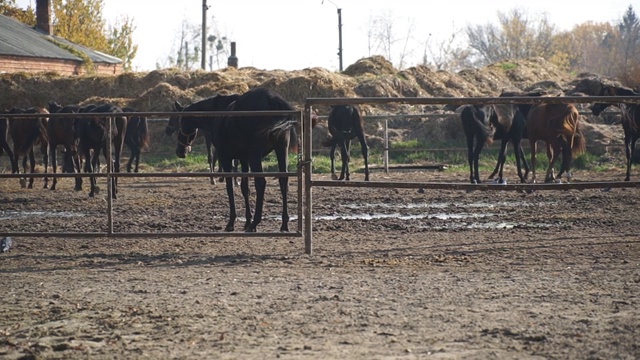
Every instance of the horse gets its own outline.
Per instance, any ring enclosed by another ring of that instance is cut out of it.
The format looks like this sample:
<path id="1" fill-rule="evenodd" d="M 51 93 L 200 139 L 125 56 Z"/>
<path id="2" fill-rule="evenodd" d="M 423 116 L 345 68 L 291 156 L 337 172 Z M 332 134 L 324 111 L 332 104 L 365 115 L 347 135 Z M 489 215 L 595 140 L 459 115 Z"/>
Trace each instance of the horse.
<path id="1" fill-rule="evenodd" d="M 19 158 L 22 154 L 23 158 L 22 167 L 25 174 L 27 171 L 27 158 L 29 158 L 30 164 L 30 172 L 35 173 L 35 162 L 34 146 L 40 144 L 40 151 L 43 156 L 44 172 L 47 173 L 49 159 L 47 129 L 48 117 L 49 112 L 46 108 L 34 107 L 26 109 L 14 107 L 6 114 L 34 114 L 34 117 L 24 118 L 10 118 L 8 121 L 9 133 L 13 141 L 14 148 L 12 165 L 17 166 L 11 171 L 14 173 L 19 173 Z M 28 186 L 25 179 L 21 179 L 20 183 L 22 187 L 33 188 L 34 177 L 29 177 Z M 48 188 L 48 178 L 44 177 L 44 188 Z M 44 116 L 35 116 L 35 114 L 42 115 Z"/>
<path id="2" fill-rule="evenodd" d="M 364 128 L 364 120 L 357 105 L 336 105 L 331 108 L 328 120 L 329 137 L 323 143 L 323 145 L 331 148 L 330 152 L 331 166 L 331 176 L 333 180 L 350 180 L 349 164 L 350 158 L 350 143 L 352 139 L 357 138 L 360 143 L 365 166 L 365 181 L 369 181 L 368 148 L 365 137 Z M 342 165 L 340 177 L 337 177 L 335 171 L 335 150 L 338 145 L 340 146 Z"/>
<path id="3" fill-rule="evenodd" d="M 506 159 L 506 147 L 510 142 L 513 147 L 516 159 L 517 173 L 521 183 L 525 183 L 530 170 L 521 144 L 523 138 L 527 138 L 526 127 L 526 113 L 523 113 L 520 105 L 508 104 L 495 104 L 493 105 L 486 105 L 483 112 L 485 115 L 485 122 L 491 122 L 495 129 L 493 140 L 501 139 L 501 143 L 496 166 L 488 178 L 491 179 L 498 173 L 498 183 L 505 183 L 503 176 L 503 170 Z M 524 175 L 522 170 L 524 167 Z"/>
<path id="4" fill-rule="evenodd" d="M 146 117 L 137 115 L 128 117 L 127 126 L 124 141 L 131 151 L 131 155 L 127 164 L 127 172 L 131 172 L 133 167 L 134 173 L 138 173 L 141 150 L 148 148 L 150 139 L 148 128 L 148 122 Z M 127 107 L 123 108 L 123 112 L 137 112 L 136 109 Z"/>
<path id="5" fill-rule="evenodd" d="M 233 159 L 239 159 L 243 172 L 263 173 L 262 159 L 271 152 L 275 152 L 278 164 L 278 172 L 287 172 L 289 150 L 296 150 L 298 129 L 300 125 L 292 116 L 279 115 L 265 116 L 239 116 L 210 118 L 204 117 L 189 117 L 182 115 L 176 150 L 176 155 L 182 158 L 186 156 L 187 150 L 195 138 L 198 129 L 211 129 L 213 144 L 217 150 L 220 164 L 225 172 L 231 172 Z M 208 100 L 206 108 L 198 105 L 199 110 L 216 111 L 224 110 L 237 111 L 279 111 L 296 110 L 283 97 L 274 91 L 266 88 L 255 88 L 237 97 L 231 105 L 226 96 L 220 95 Z M 249 196 L 248 177 L 243 177 L 241 181 L 241 191 L 244 198 L 245 210 L 245 219 L 244 232 L 255 232 L 262 219 L 263 206 L 266 181 L 264 177 L 256 176 L 254 182 L 256 191 L 255 214 L 252 218 Z M 282 197 L 282 223 L 279 231 L 288 231 L 289 220 L 287 199 L 288 185 L 288 177 L 279 177 L 279 184 Z M 226 231 L 233 231 L 236 214 L 233 186 L 231 177 L 226 177 L 225 181 L 229 204 L 229 220 L 225 228 Z M 224 104 L 230 104 L 227 108 Z"/>
<path id="6" fill-rule="evenodd" d="M 49 149 L 53 172 L 55 174 L 57 170 L 57 149 L 58 145 L 63 145 L 64 149 L 63 166 L 63 172 L 72 173 L 81 173 L 81 165 L 80 156 L 78 149 L 79 138 L 76 129 L 76 114 L 80 112 L 81 108 L 76 105 L 67 105 L 63 106 L 55 102 L 49 102 L 48 107 L 50 113 L 70 114 L 70 117 L 52 117 L 49 121 L 48 125 Z M 82 189 L 82 177 L 76 177 L 74 190 L 79 191 Z M 51 190 L 56 190 L 57 178 L 54 177 L 52 183 Z"/>
<path id="7" fill-rule="evenodd" d="M 79 135 L 81 152 L 85 159 L 84 168 L 85 173 L 91 173 L 99 171 L 98 161 L 101 150 L 109 167 L 115 172 L 120 172 L 120 160 L 127 127 L 127 118 L 118 114 L 122 113 L 122 109 L 116 106 L 109 104 L 103 104 L 95 107 L 88 111 L 87 114 L 102 114 L 99 117 L 86 115 L 76 121 L 77 130 Z M 97 190 L 96 181 L 96 177 L 90 177 L 90 191 L 89 196 L 94 197 Z M 108 135 L 109 121 L 114 119 L 111 130 L 111 137 L 113 145 L 113 162 L 108 142 L 109 134 Z M 113 198 L 117 198 L 117 177 L 114 177 L 111 184 Z"/>
<path id="8" fill-rule="evenodd" d="M 204 109 L 211 108 L 211 103 L 224 99 L 223 101 L 228 102 L 223 110 L 226 110 L 229 104 L 237 99 L 241 95 L 235 94 L 230 95 L 216 95 L 207 99 L 202 100 L 187 106 L 184 106 L 177 101 L 174 102 L 173 107 L 176 112 L 191 111 L 208 111 Z M 209 165 L 209 171 L 214 174 L 215 170 L 215 166 L 218 161 L 218 154 L 213 142 L 211 129 L 205 126 L 205 127 L 198 129 L 204 138 L 207 150 L 207 161 Z M 175 115 L 170 117 L 169 121 L 165 129 L 165 134 L 169 136 L 173 135 L 176 131 L 180 129 L 181 117 L 180 115 Z M 237 159 L 234 163 L 234 171 L 237 172 L 238 164 Z M 212 176 L 210 179 L 211 184 L 216 184 L 216 179 Z M 221 165 L 219 167 L 220 171 L 222 171 Z"/>
<path id="9" fill-rule="evenodd" d="M 616 104 L 595 103 L 591 109 L 593 114 L 599 116 L 607 107 L 615 105 L 621 110 L 621 121 L 624 133 L 624 138 L 626 161 L 626 173 L 624 181 L 630 181 L 632 161 L 636 143 L 640 136 L 640 106 L 637 104 L 626 104 L 622 103 Z M 605 85 L 602 89 L 600 96 L 640 96 L 640 93 L 628 88 Z"/>
<path id="10" fill-rule="evenodd" d="M 489 120 L 488 122 L 484 112 L 484 107 L 479 105 L 465 105 L 460 115 L 462 125 L 466 140 L 467 147 L 468 161 L 470 171 L 470 175 L 469 179 L 472 184 L 476 184 L 481 182 L 479 175 L 479 155 L 485 144 L 490 145 L 493 141 L 493 136 L 495 132 L 495 128 Z"/>
<path id="11" fill-rule="evenodd" d="M 9 122 L 8 118 L 0 118 L 0 156 L 6 152 L 11 164 L 11 168 L 13 173 L 18 172 L 18 165 L 15 160 L 14 154 L 8 141 L 9 131 Z"/>
<path id="12" fill-rule="evenodd" d="M 545 178 L 545 182 L 551 182 L 560 178 L 565 171 L 569 183 L 572 176 L 570 169 L 573 157 L 580 155 L 586 150 L 586 144 L 580 128 L 578 109 L 572 104 L 544 104 L 533 105 L 528 115 L 526 128 L 528 133 L 531 155 L 532 183 L 536 181 L 536 163 L 537 141 L 541 140 L 546 143 L 547 155 L 550 159 Z M 554 175 L 554 166 L 560 152 L 562 153 L 562 164 L 557 179 Z"/>

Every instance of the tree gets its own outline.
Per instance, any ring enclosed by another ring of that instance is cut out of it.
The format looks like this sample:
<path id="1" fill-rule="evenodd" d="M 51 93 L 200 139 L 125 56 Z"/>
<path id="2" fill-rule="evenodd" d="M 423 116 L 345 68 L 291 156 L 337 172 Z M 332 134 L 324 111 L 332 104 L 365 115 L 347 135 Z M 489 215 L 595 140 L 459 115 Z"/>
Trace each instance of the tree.
<path id="1" fill-rule="evenodd" d="M 0 14 L 13 18 L 21 22 L 31 26 L 34 26 L 36 22 L 35 12 L 30 6 L 25 10 L 18 8 L 16 4 L 16 0 L 0 0 Z"/>
<path id="2" fill-rule="evenodd" d="M 501 61 L 513 59 L 520 59 L 535 56 L 550 58 L 552 54 L 552 40 L 556 31 L 554 26 L 550 24 L 545 14 L 539 21 L 531 20 L 523 10 L 514 9 L 507 14 L 498 11 L 499 27 L 490 23 L 483 25 L 467 26 L 466 31 L 470 47 L 474 50 L 480 66 Z"/>
<path id="3" fill-rule="evenodd" d="M 394 17 L 392 10 L 387 10 L 381 15 L 375 16 L 371 16 L 369 20 L 369 27 L 367 31 L 369 56 L 377 54 L 381 55 L 393 63 L 395 57 L 397 44 L 399 43 L 403 46 L 397 53 L 398 57 L 398 61 L 395 65 L 398 69 L 402 69 L 406 66 L 407 59 L 411 54 L 411 44 L 412 36 L 415 26 L 414 18 L 406 21 L 399 21 Z M 398 37 L 396 27 L 398 23 L 407 24 L 405 37 Z"/>

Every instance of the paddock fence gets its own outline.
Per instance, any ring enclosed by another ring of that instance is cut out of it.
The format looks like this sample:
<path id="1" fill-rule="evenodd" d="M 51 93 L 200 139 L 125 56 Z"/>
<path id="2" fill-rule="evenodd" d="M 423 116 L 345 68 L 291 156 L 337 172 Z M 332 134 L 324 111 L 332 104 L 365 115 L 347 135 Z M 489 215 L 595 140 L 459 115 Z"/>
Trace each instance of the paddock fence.
<path id="1" fill-rule="evenodd" d="M 338 181 L 314 180 L 312 172 L 312 133 L 311 118 L 314 106 L 351 105 L 374 105 L 397 104 L 420 105 L 458 105 L 519 104 L 533 104 L 602 103 L 617 104 L 621 103 L 640 104 L 640 97 L 604 96 L 565 96 L 561 97 L 485 97 L 463 98 L 394 98 L 380 97 L 358 98 L 307 98 L 305 102 L 303 132 L 303 144 L 305 148 L 303 152 L 305 220 L 305 253 L 313 254 L 313 187 L 384 188 L 455 190 L 472 191 L 477 190 L 500 191 L 524 191 L 531 192 L 541 190 L 575 190 L 625 188 L 636 188 L 640 186 L 640 181 L 588 182 L 560 183 L 512 184 L 479 184 L 463 183 L 429 182 L 349 181 Z"/>
<path id="2" fill-rule="evenodd" d="M 304 238 L 305 253 L 311 255 L 313 251 L 313 187 L 387 188 L 452 190 L 471 191 L 478 190 L 495 191 L 579 190 L 590 189 L 633 188 L 640 186 L 639 181 L 621 182 L 583 182 L 548 184 L 507 184 L 503 185 L 435 182 L 330 181 L 313 179 L 313 159 L 311 115 L 313 111 L 313 106 L 322 105 L 390 104 L 394 103 L 418 105 L 516 104 L 563 103 L 640 103 L 640 98 L 613 96 L 589 97 L 579 97 L 508 97 L 446 98 L 307 98 L 302 111 L 219 112 L 189 112 L 190 116 L 222 117 L 227 116 L 259 116 L 290 115 L 302 122 L 301 145 L 297 154 L 297 165 L 296 170 L 284 173 L 276 172 L 252 173 L 233 173 L 219 172 L 215 176 L 228 177 L 288 177 L 297 179 L 297 230 L 290 232 L 258 232 L 254 233 L 228 232 L 122 232 L 114 231 L 113 212 L 115 206 L 111 186 L 106 186 L 107 190 L 107 231 L 91 232 L 36 232 L 10 231 L 0 232 L 0 236 L 31 237 L 100 238 L 159 238 L 182 237 L 287 237 Z M 110 166 L 106 166 L 106 173 L 81 173 L 82 177 L 104 178 L 109 185 L 115 178 L 170 178 L 183 177 L 210 178 L 212 173 L 173 172 L 114 173 Z M 36 173 L 32 174 L 0 174 L 0 179 L 28 177 L 41 178 L 73 178 L 79 175 L 74 173 Z M 126 116 L 167 117 L 176 114 L 172 112 L 123 112 L 118 115 Z M 0 116 L 6 118 L 31 118 L 39 116 L 32 114 L 7 114 Z M 68 117 L 71 114 L 46 114 L 47 118 Z M 89 114 L 83 116 L 105 117 L 104 114 Z M 416 114 L 415 117 L 428 117 L 434 115 Z M 111 120 L 108 127 L 113 126 Z M 112 146 L 109 140 L 110 152 Z"/>

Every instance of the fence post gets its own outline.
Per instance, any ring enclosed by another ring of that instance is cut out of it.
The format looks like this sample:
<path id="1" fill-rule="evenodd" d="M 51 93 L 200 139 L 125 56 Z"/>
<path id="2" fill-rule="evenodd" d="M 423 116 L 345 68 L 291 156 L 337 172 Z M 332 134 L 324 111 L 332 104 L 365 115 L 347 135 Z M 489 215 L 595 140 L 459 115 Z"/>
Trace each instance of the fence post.
<path id="1" fill-rule="evenodd" d="M 384 124 L 384 144 L 383 155 L 383 159 L 385 174 L 388 174 L 389 166 L 389 147 L 388 126 L 388 121 L 389 120 L 385 119 Z"/>

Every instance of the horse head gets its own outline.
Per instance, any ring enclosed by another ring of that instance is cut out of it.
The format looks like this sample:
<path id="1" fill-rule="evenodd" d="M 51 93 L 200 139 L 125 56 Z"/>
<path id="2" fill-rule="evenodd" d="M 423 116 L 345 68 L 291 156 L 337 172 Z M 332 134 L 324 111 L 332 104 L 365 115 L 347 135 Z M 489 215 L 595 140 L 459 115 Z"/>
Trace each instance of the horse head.
<path id="1" fill-rule="evenodd" d="M 167 136 L 171 136 L 179 128 L 180 124 L 180 115 L 174 115 L 170 116 L 169 121 L 165 129 L 165 133 Z M 183 111 L 185 107 L 185 106 L 181 105 L 178 101 L 174 101 L 174 111 L 179 113 Z"/>
<path id="2" fill-rule="evenodd" d="M 177 129 L 178 130 L 176 152 L 176 156 L 180 158 L 185 158 L 187 154 L 191 152 L 191 145 L 196 137 L 198 129 L 195 126 L 192 121 L 187 121 L 190 119 L 180 119 Z"/>

